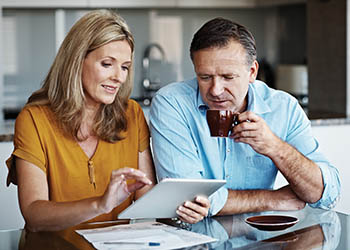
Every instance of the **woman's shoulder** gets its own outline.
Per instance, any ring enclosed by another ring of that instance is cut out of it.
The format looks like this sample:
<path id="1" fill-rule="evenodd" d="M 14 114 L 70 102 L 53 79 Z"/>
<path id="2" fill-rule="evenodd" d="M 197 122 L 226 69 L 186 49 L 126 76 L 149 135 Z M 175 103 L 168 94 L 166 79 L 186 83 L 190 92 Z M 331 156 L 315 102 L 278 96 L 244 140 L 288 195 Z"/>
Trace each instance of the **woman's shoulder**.
<path id="1" fill-rule="evenodd" d="M 139 103 L 132 99 L 130 99 L 128 100 L 127 113 L 139 113 L 142 109 Z"/>
<path id="2" fill-rule="evenodd" d="M 52 111 L 48 105 L 26 105 L 21 111 L 18 116 L 16 120 L 16 123 L 22 121 L 24 122 L 29 120 L 38 121 L 52 121 L 53 116 L 54 116 Z"/>
<path id="3" fill-rule="evenodd" d="M 129 99 L 128 101 L 128 105 L 126 113 L 127 119 L 132 123 L 139 124 L 144 122 L 145 118 L 143 110 L 139 103 L 132 99 Z M 135 122 L 136 121 L 138 122 Z"/>
<path id="4" fill-rule="evenodd" d="M 45 105 L 25 105 L 20 112 L 18 116 L 18 117 L 31 115 L 32 116 L 42 116 L 45 112 L 46 114 L 49 108 Z"/>

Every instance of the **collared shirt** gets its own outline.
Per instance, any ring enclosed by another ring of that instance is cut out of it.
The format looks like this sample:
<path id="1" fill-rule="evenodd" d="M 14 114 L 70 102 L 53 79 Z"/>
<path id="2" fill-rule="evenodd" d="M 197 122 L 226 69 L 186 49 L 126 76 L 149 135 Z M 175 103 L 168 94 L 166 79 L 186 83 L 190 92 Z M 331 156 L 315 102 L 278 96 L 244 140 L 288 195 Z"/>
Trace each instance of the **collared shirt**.
<path id="1" fill-rule="evenodd" d="M 262 189 L 273 189 L 278 169 L 274 164 L 271 159 L 256 152 L 248 144 L 235 142 L 230 138 L 211 137 L 206 118 L 207 105 L 203 101 L 199 92 L 197 80 L 193 79 L 184 82 L 172 83 L 159 90 L 153 99 L 150 114 L 150 124 L 155 164 L 158 180 L 166 177 L 177 178 L 194 178 L 225 179 L 228 183 L 210 197 L 211 207 L 208 215 L 214 215 L 222 209 L 226 202 L 228 194 L 228 189 L 237 190 Z M 324 208 L 333 208 L 340 192 L 340 183 L 337 169 L 331 165 L 319 151 L 319 146 L 312 134 L 310 121 L 296 99 L 285 92 L 269 88 L 266 84 L 260 81 L 249 84 L 247 109 L 255 113 L 264 119 L 273 133 L 294 147 L 304 155 L 316 163 L 321 168 L 324 184 L 324 190 L 322 198 L 310 206 Z"/>

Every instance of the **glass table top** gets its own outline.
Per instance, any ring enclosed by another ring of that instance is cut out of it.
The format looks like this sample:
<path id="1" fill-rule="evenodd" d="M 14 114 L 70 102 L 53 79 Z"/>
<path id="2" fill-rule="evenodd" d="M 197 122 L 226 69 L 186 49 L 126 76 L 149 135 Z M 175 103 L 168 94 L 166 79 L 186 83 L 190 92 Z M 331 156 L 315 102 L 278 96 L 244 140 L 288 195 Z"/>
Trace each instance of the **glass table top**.
<path id="1" fill-rule="evenodd" d="M 217 242 L 185 249 L 278 249 L 337 249 L 341 250 L 350 249 L 350 216 L 337 212 L 311 208 L 311 206 L 298 211 L 268 212 L 244 214 L 206 218 L 202 221 L 194 225 L 182 224 L 177 221 L 169 219 L 159 220 L 158 221 L 176 226 L 186 227 L 187 230 L 211 236 L 218 240 Z M 4 230 L 0 231 L 0 249 L 12 250 L 23 249 L 94 249 L 88 242 L 75 232 L 76 229 L 94 228 L 114 225 L 119 224 L 124 224 L 129 221 L 124 220 L 111 223 L 95 224 L 84 224 L 58 232 L 40 232 L 36 233 L 28 232 L 22 229 L 14 230 Z M 272 231 L 266 231 L 257 229 L 247 224 L 244 220 L 250 216 L 261 215 L 270 215 L 272 214 L 292 216 L 298 218 L 298 222 L 294 225 L 284 230 Z"/>

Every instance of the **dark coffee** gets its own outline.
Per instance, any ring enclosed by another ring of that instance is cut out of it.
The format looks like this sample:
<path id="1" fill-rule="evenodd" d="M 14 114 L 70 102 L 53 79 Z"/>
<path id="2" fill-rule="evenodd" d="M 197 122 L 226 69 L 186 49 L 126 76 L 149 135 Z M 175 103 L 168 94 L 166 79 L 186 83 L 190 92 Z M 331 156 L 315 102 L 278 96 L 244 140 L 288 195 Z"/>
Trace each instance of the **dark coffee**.
<path id="1" fill-rule="evenodd" d="M 209 127 L 211 135 L 211 136 L 218 137 L 228 137 L 230 132 L 232 129 L 232 127 L 238 123 L 237 116 L 238 115 L 229 110 L 214 110 L 208 109 L 206 115 L 207 120 Z"/>

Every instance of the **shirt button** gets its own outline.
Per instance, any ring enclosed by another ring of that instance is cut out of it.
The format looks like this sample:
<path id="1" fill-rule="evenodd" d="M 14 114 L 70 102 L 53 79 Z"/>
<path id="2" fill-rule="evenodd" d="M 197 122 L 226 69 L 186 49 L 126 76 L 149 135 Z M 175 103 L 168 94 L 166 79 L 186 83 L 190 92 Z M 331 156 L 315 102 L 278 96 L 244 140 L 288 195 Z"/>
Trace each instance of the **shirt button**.
<path id="1" fill-rule="evenodd" d="M 229 175 L 224 176 L 227 178 L 228 178 L 231 176 Z"/>
<path id="2" fill-rule="evenodd" d="M 227 152 L 230 152 L 230 149 L 227 149 Z"/>

